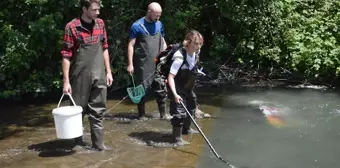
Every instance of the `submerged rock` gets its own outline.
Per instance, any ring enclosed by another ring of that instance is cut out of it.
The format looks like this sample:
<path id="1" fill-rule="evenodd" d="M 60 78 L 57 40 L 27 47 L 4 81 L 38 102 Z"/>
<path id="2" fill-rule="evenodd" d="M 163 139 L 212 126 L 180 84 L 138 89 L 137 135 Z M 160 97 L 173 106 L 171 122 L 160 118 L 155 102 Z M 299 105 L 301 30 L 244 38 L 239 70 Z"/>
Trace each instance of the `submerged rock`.
<path id="1" fill-rule="evenodd" d="M 211 118 L 211 115 L 207 113 L 205 113 L 198 108 L 196 108 L 195 117 L 199 119 L 206 118 Z"/>

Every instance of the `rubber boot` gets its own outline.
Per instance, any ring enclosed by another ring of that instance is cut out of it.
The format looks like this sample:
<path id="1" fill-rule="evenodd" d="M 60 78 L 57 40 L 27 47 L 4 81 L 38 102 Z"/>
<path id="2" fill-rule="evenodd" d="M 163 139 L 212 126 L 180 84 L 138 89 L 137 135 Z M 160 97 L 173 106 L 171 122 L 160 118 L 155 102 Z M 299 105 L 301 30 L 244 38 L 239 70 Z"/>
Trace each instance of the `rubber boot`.
<path id="1" fill-rule="evenodd" d="M 146 120 L 147 118 L 145 112 L 145 98 L 143 97 L 140 102 L 141 103 L 137 104 L 138 112 L 138 119 L 141 120 Z"/>
<path id="2" fill-rule="evenodd" d="M 192 122 L 190 118 L 189 119 L 188 117 L 184 119 L 182 134 L 184 135 L 191 134 L 197 134 L 200 133 L 196 130 L 192 128 L 191 127 L 191 122 Z"/>
<path id="3" fill-rule="evenodd" d="M 158 103 L 158 107 L 160 115 L 160 119 L 165 119 L 165 116 L 166 106 L 165 102 L 161 102 L 163 103 Z"/>
<path id="4" fill-rule="evenodd" d="M 182 129 L 181 125 L 180 127 L 173 127 L 172 135 L 173 137 L 173 142 L 175 146 L 182 146 L 190 144 L 190 143 L 182 139 L 182 135 L 181 133 Z"/>
<path id="5" fill-rule="evenodd" d="M 112 150 L 112 148 L 105 146 L 103 142 L 104 134 L 104 130 L 101 128 L 92 128 L 91 131 L 92 148 L 93 150 L 100 151 L 107 151 Z"/>

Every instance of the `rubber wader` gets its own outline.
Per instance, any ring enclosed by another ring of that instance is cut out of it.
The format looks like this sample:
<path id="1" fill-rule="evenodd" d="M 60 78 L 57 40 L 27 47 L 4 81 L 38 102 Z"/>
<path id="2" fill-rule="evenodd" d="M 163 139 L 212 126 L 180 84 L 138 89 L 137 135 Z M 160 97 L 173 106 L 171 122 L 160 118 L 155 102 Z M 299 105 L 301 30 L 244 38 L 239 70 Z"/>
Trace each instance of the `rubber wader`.
<path id="1" fill-rule="evenodd" d="M 175 146 L 182 146 L 190 144 L 191 143 L 182 139 L 182 135 L 181 133 L 183 128 L 180 126 L 175 126 L 177 127 L 173 127 L 172 134 L 173 134 L 172 138 L 173 136 L 173 142 Z"/>
<path id="2" fill-rule="evenodd" d="M 162 36 L 160 31 L 154 35 L 150 34 L 142 23 L 138 24 L 143 28 L 146 33 L 145 35 L 139 35 L 136 39 L 133 62 L 134 68 L 134 72 L 136 77 L 134 82 L 138 85 L 142 83 L 142 81 L 146 92 L 146 97 L 152 91 L 151 85 L 154 80 L 155 64 L 154 59 L 159 53 L 162 46 Z M 145 95 L 141 100 L 137 106 L 139 119 L 145 117 L 145 100 L 146 102 Z M 165 101 L 166 98 L 158 98 L 161 96 L 156 96 L 158 106 L 159 110 L 161 116 L 164 116 L 166 106 Z M 160 24 L 158 22 L 154 24 Z"/>
<path id="3" fill-rule="evenodd" d="M 92 147 L 93 149 L 101 151 L 104 150 L 109 150 L 109 148 L 106 148 L 103 142 L 104 134 L 103 118 L 103 114 L 106 109 L 106 99 L 107 93 L 106 74 L 105 70 L 103 52 L 102 43 L 99 39 L 97 44 L 80 44 L 76 54 L 72 59 L 72 63 L 70 73 L 70 80 L 72 88 L 72 95 L 74 99 L 76 104 L 82 106 L 83 110 L 83 116 L 87 114 L 89 119 L 90 124 Z M 74 139 L 79 143 L 83 143 L 82 137 Z"/>
<path id="4" fill-rule="evenodd" d="M 196 109 L 197 99 L 195 94 L 193 91 L 197 74 L 197 66 L 193 70 L 185 69 L 180 69 L 174 79 L 175 81 L 175 85 L 177 94 L 181 96 L 183 100 L 183 103 L 187 108 L 193 117 Z M 199 131 L 190 128 L 191 124 L 191 120 L 187 114 L 185 108 L 180 104 L 175 102 L 172 92 L 168 95 L 171 97 L 170 108 L 170 112 L 173 117 L 171 120 L 171 123 L 173 127 L 173 138 L 175 145 L 184 145 L 189 143 L 184 141 L 181 136 L 182 134 L 195 133 Z"/>

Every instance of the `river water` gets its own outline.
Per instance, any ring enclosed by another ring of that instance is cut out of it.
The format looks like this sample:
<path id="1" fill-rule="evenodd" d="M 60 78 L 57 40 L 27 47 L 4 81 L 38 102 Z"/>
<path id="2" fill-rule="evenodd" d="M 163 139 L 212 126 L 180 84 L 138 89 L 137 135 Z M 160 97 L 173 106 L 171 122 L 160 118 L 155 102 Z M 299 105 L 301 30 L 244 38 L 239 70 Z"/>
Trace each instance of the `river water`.
<path id="1" fill-rule="evenodd" d="M 214 123 L 209 137 L 211 142 L 222 157 L 229 160 L 235 167 L 264 168 L 332 168 L 340 166 L 340 161 L 338 157 L 340 154 L 340 97 L 338 93 L 331 91 L 298 89 L 244 89 L 237 91 L 226 91 L 223 100 L 223 104 L 215 115 L 219 117 Z M 210 167 L 215 168 L 227 166 L 214 158 L 214 157 L 207 146 L 201 160 L 198 164 L 200 168 Z"/>
<path id="2" fill-rule="evenodd" d="M 303 89 L 223 88 L 216 89 L 201 89 L 198 93 L 200 109 L 211 114 L 213 118 L 196 120 L 217 152 L 223 158 L 240 168 L 332 168 L 340 165 L 338 157 L 340 153 L 340 133 L 339 129 L 340 123 L 340 95 L 334 91 Z M 57 140 L 51 110 L 56 107 L 57 101 L 34 103 L 1 103 L 0 124 L 0 164 L 2 168 L 9 168 L 24 167 L 33 168 L 58 167 L 62 168 L 71 167 L 112 168 L 152 167 L 181 168 L 185 167 L 200 168 L 219 168 L 228 166 L 216 159 L 201 135 L 190 135 L 183 137 L 192 143 L 184 147 L 172 147 L 170 143 L 171 127 L 169 121 L 157 119 L 156 104 L 154 100 L 147 102 L 147 110 L 151 118 L 143 122 L 136 119 L 136 107 L 129 100 L 125 100 L 115 108 L 106 116 L 105 125 L 105 143 L 109 146 L 113 147 L 114 151 L 102 152 L 93 152 L 85 150 L 74 150 L 71 142 L 66 140 Z M 85 129 L 84 134 L 86 139 L 89 143 L 90 137 L 87 118 L 84 122 Z M 116 104 L 120 99 L 109 99 L 108 104 L 109 108 Z"/>

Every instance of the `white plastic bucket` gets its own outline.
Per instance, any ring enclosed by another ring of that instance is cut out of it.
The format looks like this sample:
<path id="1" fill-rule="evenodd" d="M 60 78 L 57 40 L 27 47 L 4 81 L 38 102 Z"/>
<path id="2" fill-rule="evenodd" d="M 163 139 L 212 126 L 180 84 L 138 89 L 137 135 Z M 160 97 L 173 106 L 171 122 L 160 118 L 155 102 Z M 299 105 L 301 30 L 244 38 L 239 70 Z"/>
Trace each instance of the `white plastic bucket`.
<path id="1" fill-rule="evenodd" d="M 78 137 L 83 135 L 82 113 L 83 110 L 81 106 L 76 106 L 76 105 L 71 95 L 69 93 L 68 95 L 70 98 L 74 106 L 69 106 L 59 107 L 62 100 L 65 94 L 63 94 L 58 104 L 57 108 L 53 109 L 52 114 L 53 112 L 57 137 L 61 139 L 70 139 Z"/>

